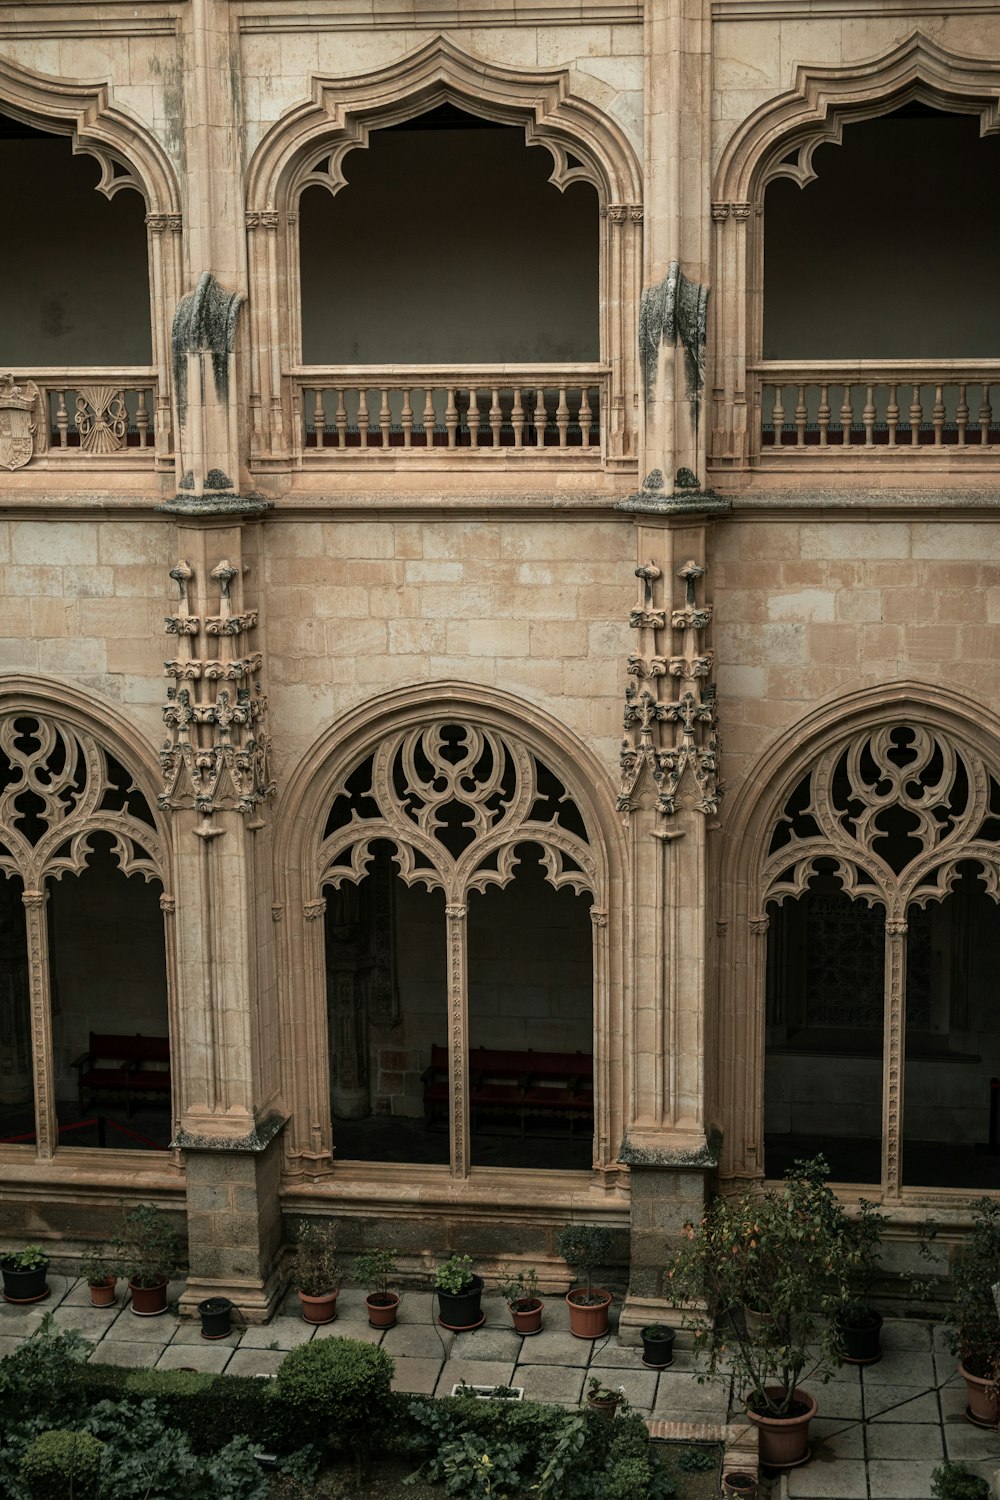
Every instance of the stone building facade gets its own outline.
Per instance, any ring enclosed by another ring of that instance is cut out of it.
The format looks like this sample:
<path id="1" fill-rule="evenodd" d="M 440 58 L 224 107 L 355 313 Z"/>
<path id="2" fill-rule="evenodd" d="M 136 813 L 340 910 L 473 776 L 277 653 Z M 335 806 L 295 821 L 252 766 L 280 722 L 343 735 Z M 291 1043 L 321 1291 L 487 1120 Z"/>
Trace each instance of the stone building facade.
<path id="1" fill-rule="evenodd" d="M 8 221 L 0 263 L 0 1233 L 77 1243 L 105 1231 L 122 1194 L 159 1202 L 184 1219 L 190 1264 L 187 1300 L 222 1291 L 260 1320 L 281 1295 L 290 1229 L 303 1214 L 335 1218 L 345 1248 L 390 1241 L 412 1271 L 452 1248 L 566 1281 L 554 1234 L 571 1217 L 609 1225 L 632 1278 L 627 1324 L 659 1298 L 666 1240 L 716 1182 L 758 1181 L 822 1146 L 847 1199 L 880 1198 L 900 1239 L 930 1209 L 958 1229 L 996 1177 L 1000 862 L 1000 523 L 997 508 L 1000 299 L 993 270 L 1000 136 L 1000 21 L 990 3 L 777 0 L 424 5 L 153 0 L 17 0 L 0 21 L 0 157 Z M 114 1038 L 169 1039 L 169 1066 L 148 1056 L 123 1071 Z"/>

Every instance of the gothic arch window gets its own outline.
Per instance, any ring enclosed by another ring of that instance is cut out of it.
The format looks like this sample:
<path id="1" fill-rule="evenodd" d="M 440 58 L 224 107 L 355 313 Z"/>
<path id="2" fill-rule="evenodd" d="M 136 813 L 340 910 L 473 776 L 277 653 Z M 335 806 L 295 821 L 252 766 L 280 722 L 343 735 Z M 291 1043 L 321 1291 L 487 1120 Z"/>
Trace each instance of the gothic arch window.
<path id="1" fill-rule="evenodd" d="M 825 1148 L 840 1180 L 880 1183 L 885 1198 L 898 1198 L 904 1187 L 962 1187 L 979 1190 L 1000 1186 L 991 1100 L 1000 1067 L 1000 997 L 995 978 L 1000 957 L 1000 775 L 981 753 L 945 729 L 904 719 L 855 732 L 824 750 L 792 789 L 770 829 L 759 885 L 756 929 L 767 945 L 764 1130 L 766 1174 L 776 1176 L 791 1157 Z"/>
<path id="2" fill-rule="evenodd" d="M 318 854 L 317 875 L 325 912 L 334 1146 L 339 1157 L 353 1153 L 339 1143 L 363 1139 L 350 1119 L 365 1115 L 390 1133 L 387 1158 L 447 1162 L 454 1177 L 465 1178 L 473 1165 L 557 1165 L 590 1168 L 593 1163 L 595 989 L 603 971 L 605 912 L 597 905 L 603 881 L 601 857 L 564 782 L 524 740 L 508 730 L 443 717 L 391 733 L 336 781 Z M 402 1120 L 425 1144 L 400 1145 Z"/>
<path id="3" fill-rule="evenodd" d="M 162 893 L 167 860 L 163 838 L 150 802 L 125 764 L 75 718 L 32 708 L 8 708 L 0 714 L 0 907 L 5 1019 L 0 1039 L 0 1141 L 21 1142 L 44 1160 L 66 1145 L 164 1149 L 172 1136 L 168 1028 L 166 918 L 173 901 Z M 136 1034 L 161 1044 L 127 1070 L 129 1042 Z M 91 1033 L 118 1040 L 122 1055 L 110 1041 L 76 1069 L 75 1060 L 90 1051 Z"/>

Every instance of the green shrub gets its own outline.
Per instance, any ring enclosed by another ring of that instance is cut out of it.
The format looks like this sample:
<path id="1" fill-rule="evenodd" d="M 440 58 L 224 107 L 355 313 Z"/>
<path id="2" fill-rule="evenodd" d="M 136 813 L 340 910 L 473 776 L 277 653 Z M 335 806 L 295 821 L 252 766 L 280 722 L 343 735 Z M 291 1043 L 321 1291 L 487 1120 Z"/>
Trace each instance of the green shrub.
<path id="1" fill-rule="evenodd" d="M 134 1370 L 109 1366 L 84 1365 L 80 1371 L 89 1407 L 102 1400 L 154 1400 L 165 1424 L 184 1432 L 196 1453 L 207 1454 L 217 1450 L 220 1432 L 252 1438 L 262 1447 L 284 1453 L 296 1439 L 279 1417 L 270 1382 L 247 1377 L 218 1375 L 177 1370 Z"/>
<path id="2" fill-rule="evenodd" d="M 20 1476 L 32 1500 L 66 1500 L 70 1495 L 75 1500 L 90 1500 L 97 1495 L 103 1444 L 89 1433 L 61 1430 L 45 1431 L 36 1437 L 21 1457 Z"/>
<path id="3" fill-rule="evenodd" d="M 27 1341 L 0 1362 L 0 1421 L 5 1427 L 33 1422 L 38 1430 L 64 1423 L 81 1412 L 85 1404 L 79 1372 L 93 1346 L 77 1332 L 59 1329 L 48 1312 L 39 1327 Z"/>
<path id="4" fill-rule="evenodd" d="M 364 1433 L 384 1421 L 389 1409 L 390 1384 L 395 1368 L 393 1360 L 378 1347 L 348 1339 L 322 1339 L 298 1346 L 285 1357 L 274 1382 L 274 1398 L 290 1422 L 295 1421 L 298 1442 L 315 1442 L 320 1446 L 357 1448 L 364 1443 Z"/>
<path id="5" fill-rule="evenodd" d="M 946 1462 L 932 1470 L 932 1493 L 936 1500 L 987 1500 L 991 1492 L 987 1481 L 969 1472 L 962 1463 Z"/>

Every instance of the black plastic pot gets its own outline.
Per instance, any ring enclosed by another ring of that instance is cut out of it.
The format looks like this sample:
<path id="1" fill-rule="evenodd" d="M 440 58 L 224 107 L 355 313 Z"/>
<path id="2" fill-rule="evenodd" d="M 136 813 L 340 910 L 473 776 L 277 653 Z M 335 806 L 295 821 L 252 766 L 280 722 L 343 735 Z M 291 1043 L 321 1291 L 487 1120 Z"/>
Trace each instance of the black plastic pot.
<path id="1" fill-rule="evenodd" d="M 643 1363 L 649 1367 L 661 1369 L 667 1367 L 672 1363 L 675 1332 L 671 1329 L 665 1330 L 662 1336 L 650 1336 L 648 1328 L 642 1328 L 640 1332 L 643 1348 Z"/>
<path id="2" fill-rule="evenodd" d="M 226 1337 L 231 1331 L 231 1316 L 235 1308 L 229 1299 L 221 1297 L 212 1297 L 204 1300 L 198 1304 L 198 1310 L 202 1323 L 202 1337 L 208 1339 L 220 1339 Z"/>
<path id="3" fill-rule="evenodd" d="M 3 1277 L 3 1295 L 5 1300 L 11 1303 L 28 1303 L 43 1300 L 49 1295 L 46 1279 L 48 1267 L 47 1261 L 40 1267 L 28 1270 L 9 1266 L 0 1261 L 0 1271 Z"/>
<path id="4" fill-rule="evenodd" d="M 439 1321 L 442 1326 L 457 1331 L 467 1331 L 480 1326 L 484 1319 L 481 1307 L 481 1298 L 484 1287 L 483 1278 L 474 1275 L 468 1287 L 455 1295 L 438 1288 L 437 1293 L 439 1304 Z"/>
<path id="5" fill-rule="evenodd" d="M 837 1319 L 838 1340 L 845 1362 L 863 1365 L 875 1363 L 881 1358 L 880 1334 L 883 1318 L 878 1312 L 869 1311 L 862 1322 L 857 1316 L 850 1324 L 841 1318 Z"/>

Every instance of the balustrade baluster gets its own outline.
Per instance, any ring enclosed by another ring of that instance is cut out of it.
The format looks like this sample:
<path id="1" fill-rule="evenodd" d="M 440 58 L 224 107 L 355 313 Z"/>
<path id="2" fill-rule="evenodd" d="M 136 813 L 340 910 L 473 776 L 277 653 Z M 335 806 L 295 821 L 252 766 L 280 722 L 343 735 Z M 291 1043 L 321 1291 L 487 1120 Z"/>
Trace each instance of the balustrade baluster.
<path id="1" fill-rule="evenodd" d="M 325 413 L 324 394 L 321 388 L 316 388 L 314 395 L 315 399 L 313 413 L 313 423 L 315 434 L 315 441 L 317 449 L 322 449 L 324 445 L 325 425 Z"/>
<path id="2" fill-rule="evenodd" d="M 337 391 L 337 405 L 335 419 L 337 434 L 337 447 L 344 448 L 346 444 L 347 417 L 345 399 L 345 389 L 341 386 Z"/>
<path id="3" fill-rule="evenodd" d="M 852 399 L 852 386 L 846 383 L 843 386 L 843 399 L 840 411 L 841 441 L 843 447 L 850 447 L 852 440 L 853 410 Z"/>
<path id="4" fill-rule="evenodd" d="M 390 445 L 391 410 L 388 398 L 388 388 L 381 388 L 381 403 L 379 417 L 379 426 L 381 438 L 381 446 L 387 449 Z"/>
<path id="5" fill-rule="evenodd" d="M 911 447 L 919 444 L 920 439 L 919 435 L 922 416 L 921 387 L 915 383 L 912 387 L 912 399 L 909 409 L 910 437 Z"/>
<path id="6" fill-rule="evenodd" d="M 521 391 L 520 387 L 514 387 L 513 400 L 511 412 L 511 418 L 514 434 L 514 443 L 515 449 L 521 449 L 523 445 L 524 421 L 525 414 L 521 396 Z"/>
<path id="7" fill-rule="evenodd" d="M 590 447 L 591 439 L 592 411 L 589 402 L 589 390 L 585 385 L 581 390 L 581 398 L 579 410 L 579 423 L 581 435 L 581 446 L 586 449 Z"/>
<path id="8" fill-rule="evenodd" d="M 805 436 L 808 412 L 805 400 L 805 386 L 800 384 L 798 388 L 797 404 L 795 410 L 794 416 L 796 431 L 796 445 L 801 448 L 805 446 Z"/>
<path id="9" fill-rule="evenodd" d="M 59 438 L 59 446 L 64 448 L 68 446 L 68 435 L 69 417 L 65 401 L 65 391 L 60 390 L 57 394 L 56 426 Z"/>
<path id="10" fill-rule="evenodd" d="M 403 392 L 403 401 L 401 415 L 401 424 L 403 435 L 403 446 L 407 449 L 411 448 L 412 444 L 413 421 L 414 415 L 411 403 L 411 390 L 406 388 Z"/>
<path id="11" fill-rule="evenodd" d="M 149 415 L 146 404 L 146 393 L 144 389 L 140 388 L 137 393 L 136 426 L 138 437 L 138 444 L 140 448 L 144 448 L 148 445 L 149 423 Z"/>
<path id="12" fill-rule="evenodd" d="M 967 385 L 963 382 L 959 387 L 959 397 L 956 412 L 957 446 L 966 447 L 966 432 L 970 410 L 967 399 Z"/>
<path id="13" fill-rule="evenodd" d="M 935 388 L 935 398 L 932 413 L 932 420 L 934 432 L 934 447 L 941 447 L 943 442 L 943 431 L 945 419 L 945 407 L 943 399 L 943 387 L 939 383 Z"/>
<path id="14" fill-rule="evenodd" d="M 990 398 L 990 384 L 984 382 L 982 388 L 983 396 L 979 411 L 980 441 L 981 446 L 987 446 L 990 440 L 989 434 L 992 421 L 992 410 Z"/>
<path id="15" fill-rule="evenodd" d="M 558 431 L 558 445 L 561 450 L 567 447 L 567 438 L 570 416 L 565 387 L 559 387 L 559 399 L 556 414 L 556 423 Z"/>
<path id="16" fill-rule="evenodd" d="M 865 433 L 865 446 L 871 448 L 874 444 L 874 429 L 876 418 L 876 408 L 874 398 L 874 384 L 868 384 L 866 390 L 866 399 L 862 417 Z"/>
<path id="17" fill-rule="evenodd" d="M 545 401 L 545 392 L 540 386 L 535 392 L 534 424 L 537 447 L 542 448 L 545 444 L 545 437 L 548 421 L 548 413 Z"/>
<path id="18" fill-rule="evenodd" d="M 782 387 L 776 383 L 774 387 L 774 401 L 772 411 L 773 444 L 780 448 L 783 443 L 784 417 L 785 413 L 782 401 Z"/>
<path id="19" fill-rule="evenodd" d="M 492 433 L 492 446 L 497 449 L 500 445 L 500 440 L 502 421 L 502 409 L 499 397 L 499 388 L 495 387 L 492 390 L 492 402 L 489 412 L 489 423 Z"/>
<path id="20" fill-rule="evenodd" d="M 366 450 L 369 445 L 368 441 L 369 435 L 369 414 L 367 404 L 367 392 L 365 388 L 359 388 L 358 395 L 359 399 L 358 406 L 357 422 L 359 433 L 360 446 Z"/>
<path id="21" fill-rule="evenodd" d="M 888 445 L 891 449 L 896 447 L 896 433 L 900 414 L 900 410 L 897 400 L 897 384 L 889 384 L 889 400 L 886 414 L 888 433 Z"/>
<path id="22" fill-rule="evenodd" d="M 453 449 L 456 445 L 456 437 L 459 418 L 454 388 L 448 388 L 445 421 L 447 433 L 447 446 Z"/>
<path id="23" fill-rule="evenodd" d="M 828 385 L 822 384 L 820 388 L 820 401 L 818 409 L 819 442 L 820 448 L 828 447 L 828 433 L 831 415 L 831 410 L 828 398 Z"/>
<path id="24" fill-rule="evenodd" d="M 469 407 L 467 415 L 467 426 L 469 435 L 470 447 L 478 449 L 480 430 L 480 413 L 478 403 L 478 392 L 476 388 L 469 388 Z"/>
<path id="25" fill-rule="evenodd" d="M 425 391 L 425 400 L 422 419 L 425 443 L 427 447 L 433 446 L 436 423 L 436 410 L 433 397 L 433 388 L 427 387 Z"/>

